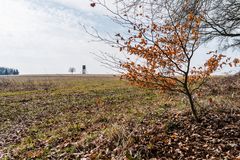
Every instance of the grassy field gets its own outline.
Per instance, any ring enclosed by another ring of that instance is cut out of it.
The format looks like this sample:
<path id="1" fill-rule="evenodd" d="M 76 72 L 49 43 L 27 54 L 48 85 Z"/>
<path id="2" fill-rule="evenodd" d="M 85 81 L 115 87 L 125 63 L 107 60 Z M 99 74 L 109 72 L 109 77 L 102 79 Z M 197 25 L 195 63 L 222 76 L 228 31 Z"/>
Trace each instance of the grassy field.
<path id="1" fill-rule="evenodd" d="M 116 76 L 107 75 L 103 76 L 98 75 L 92 76 L 46 76 L 27 76 L 0 78 L 0 159 L 79 159 L 83 158 L 92 159 L 148 159 L 156 157 L 170 157 L 174 159 L 181 157 L 180 152 L 175 154 L 168 153 L 156 148 L 169 143 L 169 138 L 173 138 L 179 135 L 174 129 L 178 129 L 182 124 L 178 124 L 177 118 L 184 111 L 183 117 L 188 117 L 188 120 L 183 119 L 184 123 L 190 121 L 196 125 L 192 120 L 188 111 L 188 105 L 186 99 L 176 94 L 161 93 L 155 90 L 142 89 L 131 86 L 125 81 L 121 80 Z M 216 78 L 209 83 L 198 102 L 204 108 L 225 107 L 227 111 L 231 109 L 237 117 L 225 125 L 232 125 L 239 124 L 239 114 L 238 109 L 240 108 L 239 93 L 239 76 L 235 81 L 234 78 Z M 230 152 L 229 159 L 237 156 L 235 152 L 240 151 L 239 143 Z M 221 89 L 216 85 L 225 81 L 230 85 L 225 84 Z M 209 105 L 209 98 L 213 99 L 213 103 Z M 233 143 L 237 143 L 240 141 L 234 139 Z M 240 138 L 240 135 L 235 135 L 235 138 Z M 224 155 L 218 155 L 222 158 Z"/>

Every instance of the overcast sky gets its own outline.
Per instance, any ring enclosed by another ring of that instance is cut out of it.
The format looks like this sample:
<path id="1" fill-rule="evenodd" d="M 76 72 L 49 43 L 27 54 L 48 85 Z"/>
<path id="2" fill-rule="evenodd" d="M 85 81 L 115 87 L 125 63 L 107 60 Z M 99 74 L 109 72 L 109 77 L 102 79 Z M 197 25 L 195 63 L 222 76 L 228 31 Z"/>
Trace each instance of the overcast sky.
<path id="1" fill-rule="evenodd" d="M 110 30 L 111 22 L 103 16 L 104 13 L 99 9 L 91 8 L 89 0 L 0 0 L 0 66 L 18 68 L 22 74 L 30 74 L 63 73 L 67 73 L 70 66 L 76 67 L 78 72 L 80 72 L 81 65 L 85 64 L 87 67 L 88 73 L 109 73 L 113 72 L 103 67 L 102 66 L 91 52 L 97 52 L 106 48 L 104 44 L 89 42 L 93 39 L 87 34 L 86 34 L 81 25 L 93 26 L 99 29 L 109 27 Z M 112 50 L 109 46 L 108 50 Z"/>
<path id="2" fill-rule="evenodd" d="M 105 68 L 97 61 L 95 56 L 90 52 L 97 52 L 100 50 L 106 50 L 110 52 L 116 52 L 110 47 L 99 43 L 89 42 L 93 39 L 87 34 L 86 34 L 81 25 L 92 26 L 101 30 L 112 31 L 117 28 L 110 20 L 105 17 L 103 11 L 97 7 L 93 9 L 89 4 L 89 0 L 0 0 L 0 66 L 11 67 L 19 69 L 22 74 L 57 74 L 68 73 L 68 68 L 72 66 L 76 68 L 78 73 L 83 64 L 87 65 L 88 73 L 112 73 L 112 71 Z M 217 47 L 214 43 L 209 46 L 204 48 L 203 50 L 217 49 Z M 204 57 L 201 56 L 196 57 L 194 64 Z"/>

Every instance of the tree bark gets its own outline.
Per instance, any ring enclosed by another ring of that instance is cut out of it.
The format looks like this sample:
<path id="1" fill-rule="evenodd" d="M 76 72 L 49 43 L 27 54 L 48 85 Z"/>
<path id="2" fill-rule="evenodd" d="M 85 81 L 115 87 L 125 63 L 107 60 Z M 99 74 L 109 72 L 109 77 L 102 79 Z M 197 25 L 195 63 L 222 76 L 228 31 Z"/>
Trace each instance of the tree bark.
<path id="1" fill-rule="evenodd" d="M 199 117 L 198 117 L 196 108 L 194 102 L 192 95 L 187 88 L 187 93 L 186 94 L 189 100 L 190 105 L 192 112 L 192 113 L 194 117 L 197 122 L 200 122 Z"/>

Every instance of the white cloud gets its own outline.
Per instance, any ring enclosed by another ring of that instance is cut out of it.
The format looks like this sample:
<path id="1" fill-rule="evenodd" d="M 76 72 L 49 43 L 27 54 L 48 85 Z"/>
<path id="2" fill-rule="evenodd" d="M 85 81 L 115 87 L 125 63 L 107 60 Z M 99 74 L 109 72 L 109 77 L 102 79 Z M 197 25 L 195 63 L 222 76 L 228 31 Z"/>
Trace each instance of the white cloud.
<path id="1" fill-rule="evenodd" d="M 61 4 L 67 7 L 74 8 L 74 9 L 83 11 L 91 15 L 98 14 L 108 14 L 108 10 L 107 12 L 104 8 L 97 6 L 94 8 L 90 7 L 90 5 L 91 1 L 89 0 L 52 0 L 53 2 Z M 108 0 L 106 1 L 105 1 L 107 5 L 107 6 L 112 7 L 114 7 L 114 0 Z"/>
<path id="2" fill-rule="evenodd" d="M 82 9 L 80 5 L 87 6 L 87 0 L 83 1 L 70 0 L 68 1 L 59 0 L 55 2 L 41 0 L 1 0 L 0 3 L 0 57 L 1 55 L 0 65 L 3 66 L 19 68 L 22 73 L 65 73 L 68 71 L 68 67 L 73 66 L 80 68 L 82 64 L 86 64 L 90 73 L 109 73 L 109 71 L 102 67 L 100 65 L 94 58 L 91 52 L 107 47 L 99 44 L 89 43 L 90 37 L 84 32 L 79 24 L 97 25 L 93 18 Z M 74 8 L 72 6 L 79 4 L 80 7 Z"/>

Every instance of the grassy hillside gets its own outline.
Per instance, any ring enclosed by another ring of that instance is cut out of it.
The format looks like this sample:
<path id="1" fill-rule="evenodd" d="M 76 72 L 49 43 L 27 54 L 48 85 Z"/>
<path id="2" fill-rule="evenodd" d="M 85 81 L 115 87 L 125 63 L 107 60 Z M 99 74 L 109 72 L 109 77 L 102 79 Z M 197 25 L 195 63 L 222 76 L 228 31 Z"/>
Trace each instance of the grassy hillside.
<path id="1" fill-rule="evenodd" d="M 239 77 L 223 77 L 213 78 L 204 89 L 198 101 L 202 108 L 202 122 L 198 124 L 194 122 L 188 109 L 188 105 L 186 99 L 179 95 L 175 94 L 161 93 L 158 91 L 137 88 L 129 85 L 127 82 L 119 80 L 119 77 L 107 76 L 53 76 L 51 77 L 42 76 L 0 78 L 0 156 L 4 159 L 78 159 L 82 158 L 95 159 L 138 159 L 161 158 L 174 159 L 183 157 L 191 159 L 200 158 L 224 158 L 232 159 L 238 156 L 238 151 L 240 154 L 240 127 L 240 118 L 239 114 L 240 102 L 239 98 L 240 88 Z M 189 143 L 196 141 L 195 145 Z M 218 148 L 220 144 L 225 146 Z M 223 84 L 220 88 L 218 84 Z M 185 128 L 189 129 L 188 133 Z M 224 133 L 231 133 L 230 135 Z"/>

